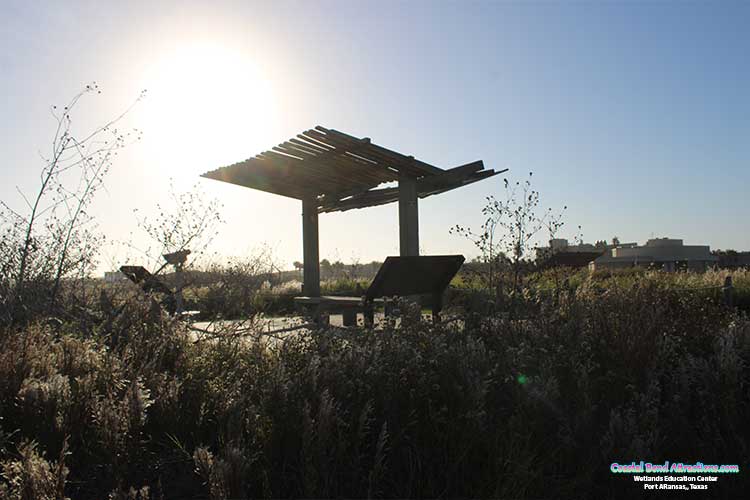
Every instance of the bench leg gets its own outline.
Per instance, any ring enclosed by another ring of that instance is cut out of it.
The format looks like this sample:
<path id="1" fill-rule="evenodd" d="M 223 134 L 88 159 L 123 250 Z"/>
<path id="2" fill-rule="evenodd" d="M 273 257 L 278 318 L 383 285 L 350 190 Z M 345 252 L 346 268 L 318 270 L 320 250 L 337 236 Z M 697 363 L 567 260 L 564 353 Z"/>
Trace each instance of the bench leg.
<path id="1" fill-rule="evenodd" d="M 436 294 L 433 298 L 432 315 L 432 320 L 434 324 L 440 323 L 440 315 L 442 308 L 442 294 Z"/>
<path id="2" fill-rule="evenodd" d="M 367 303 L 364 308 L 364 321 L 366 326 L 372 327 L 374 324 L 374 305 L 371 303 Z"/>
<path id="3" fill-rule="evenodd" d="M 388 299 L 384 299 L 384 316 L 389 317 L 393 315 L 393 311 L 395 307 L 393 301 Z"/>
<path id="4" fill-rule="evenodd" d="M 357 313 L 356 309 L 344 309 L 342 313 L 343 319 L 343 326 L 356 326 Z"/>
<path id="5" fill-rule="evenodd" d="M 305 308 L 306 314 L 312 321 L 314 323 L 320 326 L 326 326 L 330 324 L 330 320 L 329 313 L 324 308 L 319 305 L 313 307 Z"/>

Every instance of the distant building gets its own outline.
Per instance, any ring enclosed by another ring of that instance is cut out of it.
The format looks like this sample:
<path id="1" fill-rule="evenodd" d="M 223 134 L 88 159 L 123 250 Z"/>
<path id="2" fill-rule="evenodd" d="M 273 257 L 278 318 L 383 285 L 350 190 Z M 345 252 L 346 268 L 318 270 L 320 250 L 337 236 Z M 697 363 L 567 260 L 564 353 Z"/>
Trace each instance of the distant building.
<path id="1" fill-rule="evenodd" d="M 584 253 L 597 252 L 602 253 L 604 249 L 598 249 L 595 245 L 584 243 L 576 245 L 570 245 L 567 239 L 559 238 L 549 240 L 549 246 L 536 248 L 536 258 L 538 261 L 545 260 L 554 255 L 562 253 Z"/>
<path id="2" fill-rule="evenodd" d="M 682 239 L 659 238 L 648 240 L 644 246 L 631 245 L 621 245 L 608 249 L 604 254 L 592 261 L 589 265 L 590 270 L 623 268 L 639 266 L 659 268 L 670 272 L 678 270 L 704 271 L 708 268 L 718 263 L 719 258 L 711 254 L 709 245 L 684 245 Z"/>
<path id="3" fill-rule="evenodd" d="M 585 268 L 594 260 L 602 255 L 603 251 L 596 251 L 592 252 L 588 251 L 574 251 L 570 252 L 562 251 L 553 254 L 538 263 L 544 268 L 549 267 Z"/>
<path id="4" fill-rule="evenodd" d="M 727 250 L 729 251 L 718 251 L 713 253 L 718 257 L 718 267 L 724 269 L 729 269 L 750 268 L 750 251 L 736 252 L 738 251 Z"/>
<path id="5" fill-rule="evenodd" d="M 104 281 L 108 283 L 113 283 L 121 281 L 127 280 L 127 278 L 122 272 L 118 271 L 112 272 L 104 272 Z"/>
<path id="6" fill-rule="evenodd" d="M 545 247 L 540 247 L 536 249 L 536 259 L 538 264 L 543 267 L 565 267 L 578 268 L 588 266 L 590 262 L 603 254 L 608 247 L 604 242 L 594 245 L 595 244 L 583 243 L 574 245 L 570 245 L 567 239 L 559 238 L 549 240 L 549 246 Z"/>

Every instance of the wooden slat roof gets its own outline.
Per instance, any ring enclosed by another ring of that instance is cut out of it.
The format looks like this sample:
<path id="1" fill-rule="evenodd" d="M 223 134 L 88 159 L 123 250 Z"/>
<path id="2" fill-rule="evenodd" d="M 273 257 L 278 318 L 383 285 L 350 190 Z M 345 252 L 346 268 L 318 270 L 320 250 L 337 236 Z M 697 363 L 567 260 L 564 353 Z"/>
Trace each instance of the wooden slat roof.
<path id="1" fill-rule="evenodd" d="M 398 187 L 373 189 L 382 184 L 397 181 L 401 172 L 418 179 L 418 196 L 423 197 L 453 189 L 501 173 L 485 169 L 481 160 L 454 169 L 444 170 L 416 159 L 374 144 L 367 138 L 357 138 L 332 129 L 317 126 L 267 151 L 241 162 L 204 173 L 204 177 L 298 199 L 314 197 L 318 200 L 319 212 L 334 212 L 389 203 L 398 200 Z"/>

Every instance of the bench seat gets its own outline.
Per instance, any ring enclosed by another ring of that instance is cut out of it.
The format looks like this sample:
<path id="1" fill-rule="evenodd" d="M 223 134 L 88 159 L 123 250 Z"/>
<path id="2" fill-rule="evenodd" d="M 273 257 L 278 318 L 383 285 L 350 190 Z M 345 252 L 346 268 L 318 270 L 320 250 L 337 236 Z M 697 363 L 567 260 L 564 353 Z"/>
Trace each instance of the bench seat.
<path id="1" fill-rule="evenodd" d="M 387 257 L 370 286 L 361 297 L 351 296 L 311 296 L 295 297 L 295 303 L 302 308 L 318 322 L 327 322 L 330 312 L 342 312 L 345 326 L 355 326 L 357 312 L 363 312 L 366 324 L 372 325 L 374 321 L 374 307 L 376 303 L 388 304 L 386 299 L 396 297 L 428 296 L 432 310 L 433 321 L 438 321 L 442 305 L 442 295 L 450 282 L 458 271 L 464 260 L 463 255 L 442 255 L 438 256 L 425 256 Z"/>
<path id="2" fill-rule="evenodd" d="M 365 315 L 365 324 L 372 325 L 374 322 L 374 304 L 385 302 L 383 298 L 376 298 L 368 302 L 365 297 L 345 296 L 326 296 L 312 297 L 302 296 L 294 298 L 294 303 L 309 312 L 307 313 L 313 316 L 316 322 L 322 322 L 327 323 L 329 314 L 339 312 L 343 315 L 343 322 L 344 326 L 356 326 L 356 313 L 361 312 Z"/>

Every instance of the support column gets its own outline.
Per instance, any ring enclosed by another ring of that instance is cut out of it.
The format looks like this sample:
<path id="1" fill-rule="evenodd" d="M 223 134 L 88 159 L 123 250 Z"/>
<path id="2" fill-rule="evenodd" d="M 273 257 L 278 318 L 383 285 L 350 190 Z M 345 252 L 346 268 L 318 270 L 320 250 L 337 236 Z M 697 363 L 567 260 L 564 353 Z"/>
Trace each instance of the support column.
<path id="1" fill-rule="evenodd" d="M 318 220 L 317 201 L 315 197 L 307 198 L 302 201 L 303 235 L 303 295 L 311 297 L 316 297 L 320 296 L 320 274 L 319 251 L 319 241 Z"/>
<path id="2" fill-rule="evenodd" d="M 419 251 L 418 202 L 417 185 L 415 178 L 402 173 L 399 173 L 399 222 L 400 256 L 419 256 Z"/>

